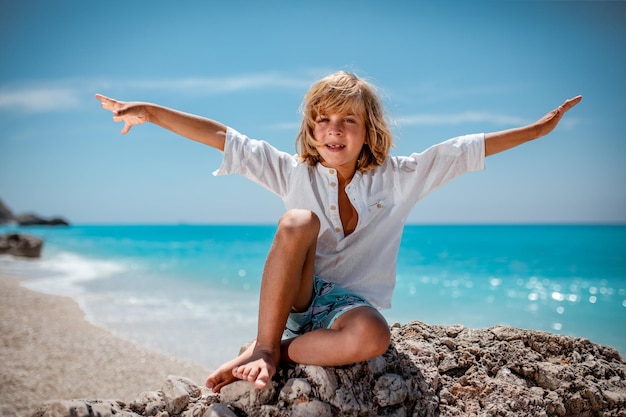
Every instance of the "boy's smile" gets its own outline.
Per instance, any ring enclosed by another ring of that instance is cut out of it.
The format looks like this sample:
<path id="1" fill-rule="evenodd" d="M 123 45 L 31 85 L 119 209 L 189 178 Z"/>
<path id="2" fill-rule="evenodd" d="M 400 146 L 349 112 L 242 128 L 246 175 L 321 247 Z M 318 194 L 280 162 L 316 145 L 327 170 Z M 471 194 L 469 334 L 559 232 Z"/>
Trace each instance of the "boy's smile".
<path id="1" fill-rule="evenodd" d="M 351 112 L 344 113 L 332 113 L 319 115 L 315 121 L 314 136 L 315 140 L 321 144 L 316 148 L 322 159 L 322 165 L 335 168 L 345 178 L 351 178 L 356 170 L 357 161 L 365 142 L 365 138 L 366 134 L 364 121 L 362 117 Z"/>

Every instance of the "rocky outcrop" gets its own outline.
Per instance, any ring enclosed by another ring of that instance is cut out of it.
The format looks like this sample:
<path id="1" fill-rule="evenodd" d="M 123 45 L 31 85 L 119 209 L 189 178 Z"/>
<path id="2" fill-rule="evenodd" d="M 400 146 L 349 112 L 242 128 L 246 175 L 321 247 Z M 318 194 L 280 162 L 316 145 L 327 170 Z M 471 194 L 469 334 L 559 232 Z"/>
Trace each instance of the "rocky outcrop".
<path id="1" fill-rule="evenodd" d="M 223 388 L 219 395 L 197 386 L 185 377 L 169 377 L 160 390 L 143 392 L 133 403 L 126 404 L 116 401 L 88 400 L 54 401 L 40 408 L 33 417 L 106 416 L 217 417 L 258 416 L 278 417 L 289 416 L 398 416 L 622 416 L 626 416 L 626 364 L 614 348 L 594 344 L 588 340 L 502 326 L 479 330 L 469 329 L 462 326 L 432 326 L 417 321 L 404 326 L 392 325 L 392 343 L 385 355 L 369 361 L 341 367 L 298 366 L 281 368 L 269 389 L 258 391 L 249 383 L 240 381 Z"/>
<path id="2" fill-rule="evenodd" d="M 43 245 L 43 240 L 35 236 L 24 234 L 13 233 L 0 236 L 0 254 L 6 254 L 23 257 L 36 258 L 40 257 Z"/>

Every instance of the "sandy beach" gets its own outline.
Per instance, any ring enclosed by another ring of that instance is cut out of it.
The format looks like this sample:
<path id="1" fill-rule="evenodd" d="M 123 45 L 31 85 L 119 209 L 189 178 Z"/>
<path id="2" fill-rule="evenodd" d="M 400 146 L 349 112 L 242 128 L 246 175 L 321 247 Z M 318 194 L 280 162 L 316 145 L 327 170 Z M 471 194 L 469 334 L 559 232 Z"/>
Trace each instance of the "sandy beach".
<path id="1" fill-rule="evenodd" d="M 170 374 L 188 377 L 200 385 L 209 371 L 200 366 L 142 348 L 86 321 L 80 307 L 71 298 L 43 294 L 23 288 L 17 280 L 0 276 L 0 356 L 2 363 L 0 373 L 0 416 L 29 416 L 40 404 L 53 399 L 86 399 L 105 398 L 132 401 L 142 391 L 158 389 Z"/>

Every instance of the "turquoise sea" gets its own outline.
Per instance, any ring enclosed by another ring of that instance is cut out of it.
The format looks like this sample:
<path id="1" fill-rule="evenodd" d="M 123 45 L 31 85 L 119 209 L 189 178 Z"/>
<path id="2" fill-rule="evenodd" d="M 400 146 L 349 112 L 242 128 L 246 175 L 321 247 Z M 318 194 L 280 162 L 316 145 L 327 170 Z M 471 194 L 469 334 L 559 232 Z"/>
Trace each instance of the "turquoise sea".
<path id="1" fill-rule="evenodd" d="M 258 292 L 263 264 L 275 230 L 273 226 L 186 225 L 159 226 L 136 225 L 80 225 L 63 228 L 29 227 L 0 227 L 0 233 L 15 231 L 37 235 L 45 239 L 43 257 L 37 261 L 0 255 L 0 274 L 19 278 L 31 289 L 73 297 L 83 308 L 89 320 L 114 332 L 120 336 L 172 355 L 194 361 L 211 369 L 235 355 L 241 344 L 255 337 Z M 483 328 L 499 324 L 542 330 L 584 338 L 615 347 L 626 357 L 626 226 L 527 226 L 415 226 L 405 228 L 398 261 L 397 282 L 392 308 L 383 312 L 390 323 L 418 320 L 433 324 L 459 323 L 472 328 Z"/>

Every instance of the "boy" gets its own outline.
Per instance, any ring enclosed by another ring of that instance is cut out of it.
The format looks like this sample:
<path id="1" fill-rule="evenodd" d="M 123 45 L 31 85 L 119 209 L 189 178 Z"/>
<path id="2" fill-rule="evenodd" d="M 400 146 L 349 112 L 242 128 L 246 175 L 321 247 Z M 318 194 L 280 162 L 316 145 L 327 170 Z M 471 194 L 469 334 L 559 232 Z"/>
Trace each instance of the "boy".
<path id="1" fill-rule="evenodd" d="M 238 379 L 254 382 L 256 388 L 265 388 L 275 373 L 280 360 L 324 366 L 339 366 L 366 360 L 384 354 L 391 340 L 388 325 L 378 309 L 389 307 L 395 280 L 395 265 L 403 226 L 412 207 L 425 195 L 463 173 L 483 169 L 485 157 L 511 148 L 551 132 L 564 114 L 581 100 L 580 96 L 570 99 L 531 125 L 498 132 L 454 138 L 407 157 L 388 156 L 392 141 L 381 102 L 372 85 L 353 74 L 341 71 L 327 76 L 314 84 L 304 98 L 302 126 L 297 138 L 298 156 L 280 152 L 265 142 L 252 140 L 218 122 L 148 103 L 122 102 L 97 95 L 104 108 L 114 113 L 113 121 L 124 121 L 123 135 L 134 125 L 150 122 L 224 152 L 224 160 L 216 175 L 239 173 L 271 190 L 282 198 L 288 210 L 281 218 L 263 272 L 260 295 L 257 339 L 244 353 L 221 366 L 207 378 L 206 385 L 217 392 L 224 386 Z"/>

